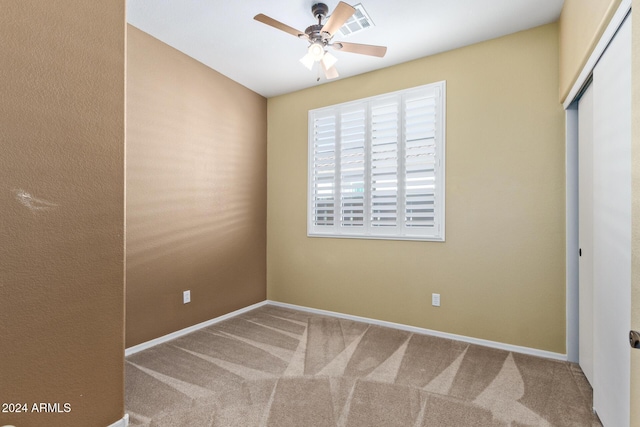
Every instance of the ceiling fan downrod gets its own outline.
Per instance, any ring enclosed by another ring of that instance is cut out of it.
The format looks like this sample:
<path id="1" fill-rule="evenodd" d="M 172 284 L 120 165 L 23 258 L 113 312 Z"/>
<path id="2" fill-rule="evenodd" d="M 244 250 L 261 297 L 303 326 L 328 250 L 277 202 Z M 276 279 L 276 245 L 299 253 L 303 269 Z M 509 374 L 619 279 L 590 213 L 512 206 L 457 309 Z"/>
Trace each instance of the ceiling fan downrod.
<path id="1" fill-rule="evenodd" d="M 322 18 L 323 19 L 327 16 L 328 12 L 328 7 L 326 4 L 322 3 L 317 3 L 312 6 L 312 15 L 318 19 L 318 22 L 319 26 L 322 22 Z"/>

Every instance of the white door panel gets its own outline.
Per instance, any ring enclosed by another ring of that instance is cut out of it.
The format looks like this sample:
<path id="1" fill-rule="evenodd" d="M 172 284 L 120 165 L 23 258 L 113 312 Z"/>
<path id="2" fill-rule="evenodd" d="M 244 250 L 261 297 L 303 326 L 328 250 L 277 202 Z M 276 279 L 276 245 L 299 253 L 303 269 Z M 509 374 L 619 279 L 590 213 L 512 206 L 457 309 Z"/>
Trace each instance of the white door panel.
<path id="1" fill-rule="evenodd" d="M 593 322 L 593 184 L 593 87 L 589 86 L 580 99 L 578 109 L 579 163 L 579 245 L 580 249 L 579 264 L 579 317 L 580 321 L 579 332 L 579 363 L 589 382 L 593 385 L 593 339 L 594 335 Z"/>
<path id="2" fill-rule="evenodd" d="M 594 407 L 605 427 L 629 426 L 630 420 L 630 349 L 628 342 L 628 332 L 630 327 L 631 267 L 631 21 L 629 16 L 594 69 L 593 78 L 594 121 L 593 182 L 593 227 L 594 341 L 593 387 L 594 391 Z"/>

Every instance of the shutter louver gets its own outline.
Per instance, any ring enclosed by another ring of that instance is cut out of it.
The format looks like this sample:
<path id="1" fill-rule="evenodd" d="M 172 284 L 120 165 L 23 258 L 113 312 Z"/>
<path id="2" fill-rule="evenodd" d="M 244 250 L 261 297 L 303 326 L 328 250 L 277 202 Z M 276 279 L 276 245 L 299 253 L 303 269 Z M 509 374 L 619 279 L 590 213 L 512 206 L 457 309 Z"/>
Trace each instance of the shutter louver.
<path id="1" fill-rule="evenodd" d="M 316 226 L 333 226 L 335 222 L 336 176 L 336 121 L 333 115 L 315 117 L 313 124 L 313 137 L 314 141 L 313 150 L 313 166 L 314 172 L 312 188 L 313 194 L 313 203 L 312 207 L 313 223 Z"/>
<path id="2" fill-rule="evenodd" d="M 423 93 L 410 94 L 405 95 L 405 130 L 405 167 L 404 178 L 405 184 L 404 223 L 407 228 L 418 227 L 434 227 L 436 223 L 435 213 L 436 209 L 437 174 L 436 145 L 436 125 L 437 121 L 436 112 L 437 99 L 433 96 L 427 96 Z"/>
<path id="3" fill-rule="evenodd" d="M 374 103 L 371 109 L 371 205 L 370 223 L 371 227 L 397 227 L 398 207 L 398 173 L 399 109 L 398 96 L 389 99 Z"/>
<path id="4" fill-rule="evenodd" d="M 364 219 L 365 193 L 365 150 L 366 138 L 366 111 L 363 107 L 355 109 L 347 109 L 341 113 L 340 118 L 340 226 L 345 227 L 361 227 L 365 225 Z"/>

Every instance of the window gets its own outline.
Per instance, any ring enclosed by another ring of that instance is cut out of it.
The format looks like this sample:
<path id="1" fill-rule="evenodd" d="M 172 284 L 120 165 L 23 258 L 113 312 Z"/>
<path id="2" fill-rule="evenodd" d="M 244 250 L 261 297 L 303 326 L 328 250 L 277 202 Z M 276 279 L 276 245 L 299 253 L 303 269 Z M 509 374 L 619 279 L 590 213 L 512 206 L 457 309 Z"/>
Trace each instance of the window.
<path id="1" fill-rule="evenodd" d="M 445 81 L 356 101 L 309 111 L 308 236 L 444 241 L 445 161 Z"/>

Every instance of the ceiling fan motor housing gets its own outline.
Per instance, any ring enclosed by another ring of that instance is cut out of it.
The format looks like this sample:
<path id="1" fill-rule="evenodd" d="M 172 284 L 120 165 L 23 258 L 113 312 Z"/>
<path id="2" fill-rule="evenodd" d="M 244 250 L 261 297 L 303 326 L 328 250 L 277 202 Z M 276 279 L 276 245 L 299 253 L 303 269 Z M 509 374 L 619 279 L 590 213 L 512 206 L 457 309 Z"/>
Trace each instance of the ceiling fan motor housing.
<path id="1" fill-rule="evenodd" d="M 321 42 L 325 44 L 327 43 L 327 36 L 323 37 L 322 31 L 323 25 L 313 25 L 306 28 L 305 32 L 308 36 L 311 43 L 316 42 Z M 329 34 L 325 33 L 323 33 L 327 35 Z"/>

